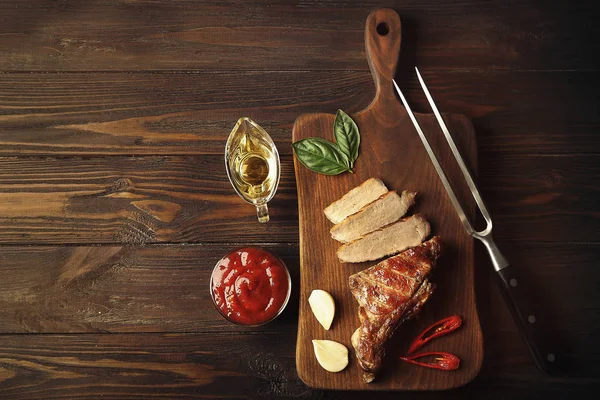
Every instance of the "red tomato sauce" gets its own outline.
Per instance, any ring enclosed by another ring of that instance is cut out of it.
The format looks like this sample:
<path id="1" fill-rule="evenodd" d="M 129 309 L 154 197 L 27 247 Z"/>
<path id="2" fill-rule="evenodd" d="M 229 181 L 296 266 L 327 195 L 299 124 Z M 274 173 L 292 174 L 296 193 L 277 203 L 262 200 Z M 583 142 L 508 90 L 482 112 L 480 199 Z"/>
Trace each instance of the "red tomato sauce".
<path id="1" fill-rule="evenodd" d="M 290 290 L 289 275 L 286 268 L 277 257 L 264 250 L 256 248 L 242 248 L 226 255 L 217 264 L 211 276 L 211 289 L 214 302 L 219 311 L 227 318 L 235 322 L 246 325 L 257 325 L 268 321 L 277 316 L 287 302 Z"/>

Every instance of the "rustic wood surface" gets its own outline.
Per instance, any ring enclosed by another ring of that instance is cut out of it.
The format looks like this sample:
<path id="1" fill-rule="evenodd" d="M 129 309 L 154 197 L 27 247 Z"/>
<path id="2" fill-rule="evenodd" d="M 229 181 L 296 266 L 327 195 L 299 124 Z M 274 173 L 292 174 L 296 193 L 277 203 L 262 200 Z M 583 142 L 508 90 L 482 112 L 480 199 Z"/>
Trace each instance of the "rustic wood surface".
<path id="1" fill-rule="evenodd" d="M 243 244 L 263 244 L 284 258 L 291 270 L 295 288 L 299 286 L 298 212 L 290 144 L 293 121 L 303 113 L 334 113 L 338 107 L 352 113 L 366 108 L 376 93 L 363 48 L 364 22 L 374 7 L 393 7 L 403 19 L 403 40 L 396 77 L 417 111 L 429 111 L 411 68 L 418 64 L 441 110 L 467 115 L 476 129 L 478 153 L 478 180 L 493 217 L 498 245 L 535 285 L 537 298 L 552 318 L 551 334 L 559 338 L 566 357 L 565 376 L 545 377 L 536 370 L 494 284 L 487 256 L 476 243 L 475 291 L 484 340 L 484 358 L 480 375 L 465 387 L 445 392 L 409 393 L 415 398 L 593 398 L 600 386 L 600 299 L 598 295 L 600 240 L 597 205 L 600 199 L 600 119 L 598 109 L 600 31 L 594 1 L 353 1 L 345 0 L 261 1 L 1 0 L 0 7 L 0 399 L 100 398 L 129 399 L 255 398 L 360 399 L 363 393 L 310 390 L 297 378 L 295 363 L 298 291 L 281 318 L 263 328 L 247 329 L 224 323 L 210 304 L 207 287 L 212 264 L 227 250 Z M 271 208 L 274 218 L 264 227 L 255 223 L 254 210 L 238 199 L 226 180 L 221 154 L 228 133 L 240 115 L 254 118 L 272 134 L 282 154 L 282 184 Z M 379 398 L 397 398 L 401 393 L 380 393 Z"/>

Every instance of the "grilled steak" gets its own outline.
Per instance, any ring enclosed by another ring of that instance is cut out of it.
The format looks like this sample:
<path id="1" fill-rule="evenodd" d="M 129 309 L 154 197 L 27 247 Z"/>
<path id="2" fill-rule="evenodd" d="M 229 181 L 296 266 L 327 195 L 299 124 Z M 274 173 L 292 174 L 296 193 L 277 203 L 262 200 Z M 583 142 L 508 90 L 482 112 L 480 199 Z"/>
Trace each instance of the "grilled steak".
<path id="1" fill-rule="evenodd" d="M 343 197 L 329 205 L 324 211 L 325 214 L 328 219 L 335 224 L 338 224 L 348 216 L 355 213 L 368 204 L 374 201 L 389 191 L 382 181 L 376 178 L 370 178 L 344 195 Z"/>
<path id="2" fill-rule="evenodd" d="M 380 230 L 367 234 L 362 238 L 351 243 L 342 245 L 337 252 L 339 260 L 343 262 L 352 262 L 354 263 L 380 259 L 384 257 L 418 245 L 430 235 L 430 225 L 420 213 L 412 216 L 385 227 Z"/>
<path id="3" fill-rule="evenodd" d="M 416 192 L 404 191 L 400 197 L 395 191 L 389 191 L 378 199 L 364 207 L 358 212 L 349 216 L 330 230 L 331 235 L 334 239 L 343 243 L 348 243 L 359 239 L 367 234 L 377 230 L 400 219 L 414 203 Z"/>
<path id="4" fill-rule="evenodd" d="M 434 286 L 427 279 L 439 256 L 442 248 L 440 238 L 437 236 L 417 247 L 405 251 L 387 259 L 370 268 L 350 276 L 349 285 L 352 293 L 359 305 L 358 313 L 361 325 L 353 334 L 351 339 L 359 364 L 363 371 L 363 380 L 367 383 L 371 382 L 380 368 L 385 353 L 384 344 L 392 335 L 397 327 L 406 320 L 417 314 L 433 292 Z"/>

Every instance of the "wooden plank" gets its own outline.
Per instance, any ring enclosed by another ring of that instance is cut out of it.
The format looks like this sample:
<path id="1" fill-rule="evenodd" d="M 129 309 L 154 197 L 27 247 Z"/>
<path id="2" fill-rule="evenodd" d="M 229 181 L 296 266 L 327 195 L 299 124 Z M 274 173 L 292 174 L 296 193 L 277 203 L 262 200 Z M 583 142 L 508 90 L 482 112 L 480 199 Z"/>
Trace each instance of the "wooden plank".
<path id="1" fill-rule="evenodd" d="M 364 22 L 370 10 L 382 6 L 380 1 L 304 1 L 300 3 L 252 1 L 205 2 L 200 6 L 192 0 L 174 2 L 168 1 L 134 2 L 123 0 L 109 2 L 81 1 L 74 3 L 27 0 L 16 3 L 6 0 L 0 4 L 0 18 L 3 22 L 0 32 L 0 71 L 169 70 L 209 69 L 214 70 L 316 70 L 323 69 L 368 70 L 363 53 Z M 573 5 L 558 1 L 538 3 L 533 0 L 525 2 L 514 0 L 506 2 L 469 1 L 449 2 L 441 6 L 436 2 L 396 0 L 386 3 L 401 14 L 405 39 L 403 53 L 410 65 L 418 65 L 425 69 L 435 68 L 502 69 L 566 69 L 599 67 L 592 56 L 600 50 L 598 43 L 587 40 L 600 34 L 594 16 L 594 2 L 579 2 Z"/>
<path id="2" fill-rule="evenodd" d="M 0 261 L 0 333 L 154 332 L 246 332 L 250 330 L 225 322 L 213 308 L 208 289 L 210 274 L 217 259 L 237 245 L 139 246 L 138 247 L 88 246 L 2 246 Z M 536 296 L 551 319 L 550 327 L 556 336 L 563 337 L 571 361 L 581 367 L 580 359 L 600 367 L 600 344 L 595 340 L 600 312 L 600 300 L 596 291 L 597 261 L 600 256 L 600 247 L 596 244 L 541 243 L 535 244 L 503 243 L 502 249 L 513 264 L 519 266 L 536 290 Z M 476 292 L 486 345 L 485 354 L 491 352 L 503 362 L 511 363 L 511 347 L 527 353 L 522 342 L 503 344 L 502 335 L 507 332 L 518 333 L 492 280 L 491 265 L 482 251 L 477 259 Z M 297 245 L 263 245 L 283 258 L 292 275 L 293 291 L 289 306 L 279 319 L 263 327 L 250 329 L 255 332 L 284 332 L 294 337 L 298 312 L 299 253 Z M 578 373 L 585 376 L 585 369 L 577 369 Z M 528 362 L 523 357 L 518 362 Z"/>
<path id="3" fill-rule="evenodd" d="M 210 297 L 209 282 L 213 267 L 222 256 L 240 245 L 223 245 L 174 246 L 175 245 L 142 247 L 2 247 L 0 270 L 0 333 L 49 332 L 56 333 L 91 332 L 241 332 L 249 329 L 227 322 L 216 310 Z M 271 323 L 252 330 L 258 332 L 286 332 L 293 336 L 296 328 L 298 302 L 296 290 L 282 316 Z M 297 246 L 281 245 L 262 245 L 281 257 L 289 268 L 293 287 L 298 286 L 298 261 Z"/>
<path id="4" fill-rule="evenodd" d="M 316 71 L 312 72 L 253 72 L 231 73 L 155 74 L 94 73 L 86 74 L 0 74 L 0 155 L 160 154 L 178 155 L 201 154 L 222 154 L 227 136 L 240 116 L 249 116 L 263 126 L 275 140 L 282 154 L 290 154 L 291 128 L 296 117 L 302 113 L 325 112 L 334 113 L 339 108 L 353 113 L 367 106 L 374 95 L 374 86 L 369 72 L 345 72 Z M 565 154 L 600 153 L 600 139 L 597 133 L 600 123 L 594 100 L 600 80 L 596 72 L 529 72 L 503 71 L 489 72 L 421 70 L 441 110 L 461 113 L 471 118 L 476 128 L 479 150 L 500 153 L 558 153 Z M 416 110 L 430 112 L 413 72 L 409 71 L 397 76 Z"/>
<path id="5" fill-rule="evenodd" d="M 138 399 L 159 398 L 182 399 L 219 398 L 273 398 L 305 396 L 310 392 L 296 377 L 293 366 L 291 334 L 269 334 L 257 335 L 240 333 L 228 335 L 211 334 L 201 335 L 89 335 L 30 335 L 0 336 L 0 397 L 14 399 L 66 398 L 93 399 L 103 398 L 120 399 Z"/>
<path id="6" fill-rule="evenodd" d="M 215 243 L 243 243 L 260 242 L 293 243 L 298 241 L 298 217 L 296 192 L 291 155 L 282 155 L 282 176 L 277 194 L 270 204 L 272 219 L 267 225 L 256 222 L 255 210 L 236 195 L 227 179 L 221 155 L 206 155 L 194 157 L 171 157 L 51 158 L 0 158 L 0 243 L 59 244 L 121 243 L 125 244 L 210 242 Z M 481 189 L 493 216 L 495 237 L 502 243 L 508 241 L 540 241 L 597 242 L 600 228 L 595 220 L 600 174 L 597 155 L 568 156 L 518 155 L 483 153 L 480 157 L 479 179 Z M 457 218 L 452 211 L 447 218 Z"/>
<path id="7" fill-rule="evenodd" d="M 239 198 L 228 181 L 222 156 L 213 155 L 194 157 L 124 157 L 102 158 L 0 158 L 0 242 L 51 243 L 114 243 L 135 244 L 177 242 L 245 243 L 250 242 L 293 242 L 297 240 L 297 211 L 291 155 L 282 157 L 282 176 L 276 197 L 269 204 L 272 220 L 267 224 L 258 224 L 255 208 Z"/>
<path id="8" fill-rule="evenodd" d="M 597 242 L 600 238 L 600 225 L 597 221 L 596 205 L 600 195 L 600 158 L 596 156 L 583 156 L 579 157 L 565 156 L 498 156 L 493 153 L 481 154 L 479 181 L 483 196 L 487 200 L 494 223 L 494 235 L 500 242 L 509 241 L 546 241 Z"/>
<path id="9" fill-rule="evenodd" d="M 28 154 L 223 154 L 226 139 L 238 119 L 244 116 L 252 118 L 269 132 L 283 154 L 291 154 L 289 143 L 293 121 L 299 113 L 313 111 L 324 106 L 334 110 L 336 106 L 353 107 L 368 101 L 362 88 L 371 84 L 368 73 L 351 72 L 342 74 L 297 72 L 269 73 L 246 72 L 241 74 L 225 73 L 161 74 L 0 74 L 0 154 Z"/>
<path id="10" fill-rule="evenodd" d="M 0 335 L 0 397 L 15 400 L 37 400 L 41 398 L 114 399 L 194 399 L 215 398 L 274 399 L 340 399 L 340 393 L 334 391 L 324 392 L 312 390 L 301 383 L 294 370 L 294 338 L 289 334 L 272 334 L 258 335 L 239 333 L 209 335 L 197 334 L 146 335 L 138 334 L 28 335 Z M 469 385 L 452 391 L 419 393 L 419 399 L 459 399 L 481 397 L 488 399 L 531 399 L 531 393 L 550 398 L 589 397 L 590 391 L 595 390 L 600 382 L 597 376 L 588 378 L 550 378 L 541 376 L 520 349 L 507 345 L 519 339 L 515 332 L 502 336 L 508 350 L 502 357 L 497 352 L 486 357 L 481 374 Z M 364 392 L 344 392 L 343 399 L 364 399 Z M 398 393 L 380 392 L 376 398 L 384 400 L 398 399 Z M 585 365 L 598 372 L 597 363 Z"/>

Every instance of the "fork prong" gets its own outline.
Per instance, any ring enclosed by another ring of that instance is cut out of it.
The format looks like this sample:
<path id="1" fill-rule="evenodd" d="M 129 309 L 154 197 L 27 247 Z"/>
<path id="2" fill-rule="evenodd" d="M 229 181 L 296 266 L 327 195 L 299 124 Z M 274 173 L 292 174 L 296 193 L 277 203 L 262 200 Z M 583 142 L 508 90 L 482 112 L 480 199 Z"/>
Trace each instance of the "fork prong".
<path id="1" fill-rule="evenodd" d="M 487 209 L 475 183 L 457 147 L 430 93 L 417 67 L 415 67 L 416 73 L 421 86 L 432 109 L 440 127 L 463 174 L 463 175 L 481 213 L 486 221 L 487 225 L 486 229 L 482 232 L 486 233 L 489 230 L 491 230 L 492 221 Z"/>
<path id="2" fill-rule="evenodd" d="M 474 230 L 454 192 L 449 182 L 430 145 L 404 96 L 396 82 L 392 80 L 396 90 L 417 132 L 420 137 L 427 152 L 441 180 L 443 185 L 447 192 L 452 204 L 454 207 L 462 223 L 466 230 L 470 235 L 474 235 Z"/>

